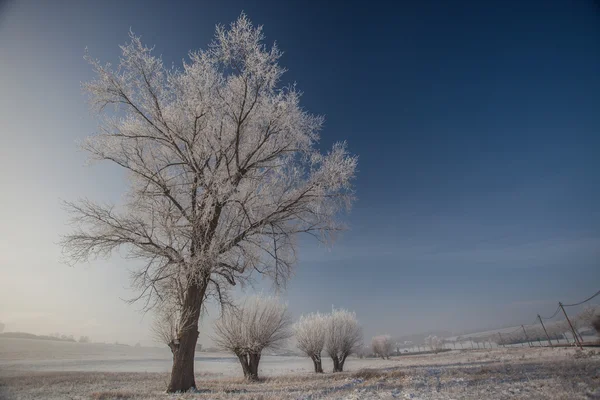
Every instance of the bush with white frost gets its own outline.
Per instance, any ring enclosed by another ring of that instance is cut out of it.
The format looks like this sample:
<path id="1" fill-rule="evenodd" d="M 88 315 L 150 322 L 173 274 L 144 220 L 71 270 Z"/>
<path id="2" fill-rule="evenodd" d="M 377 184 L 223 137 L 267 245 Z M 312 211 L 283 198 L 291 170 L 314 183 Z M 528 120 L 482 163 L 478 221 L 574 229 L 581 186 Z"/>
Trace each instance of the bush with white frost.
<path id="1" fill-rule="evenodd" d="M 320 313 L 313 313 L 305 316 L 302 316 L 293 328 L 297 342 L 298 348 L 305 354 L 313 360 L 315 373 L 323 373 L 321 354 L 325 345 L 327 330 L 327 320 L 328 316 Z"/>
<path id="2" fill-rule="evenodd" d="M 361 359 L 368 357 L 372 355 L 372 350 L 371 346 L 366 345 L 362 345 L 357 348 L 355 352 L 356 356 L 360 358 Z"/>
<path id="3" fill-rule="evenodd" d="M 281 347 L 292 334 L 290 327 L 291 322 L 286 305 L 280 303 L 273 297 L 253 297 L 248 299 L 240 307 L 232 307 L 224 310 L 220 318 L 215 325 L 215 332 L 216 336 L 213 340 L 221 349 L 233 352 L 238 358 L 241 364 L 245 378 L 249 380 L 258 380 L 258 367 L 262 351 L 266 349 L 276 349 Z"/>
<path id="4" fill-rule="evenodd" d="M 372 352 L 383 359 L 388 359 L 393 350 L 393 344 L 390 335 L 379 335 L 372 338 Z"/>
<path id="5" fill-rule="evenodd" d="M 577 320 L 582 328 L 593 328 L 593 324 L 594 320 L 600 317 L 600 306 L 592 305 L 588 305 L 576 316 L 575 320 Z"/>
<path id="6" fill-rule="evenodd" d="M 437 352 L 443 349 L 444 349 L 444 339 L 436 336 L 435 335 L 431 335 L 425 338 L 425 345 L 430 348 L 431 351 Z"/>
<path id="7" fill-rule="evenodd" d="M 362 346 L 362 330 L 356 317 L 355 313 L 344 310 L 334 310 L 330 315 L 327 322 L 327 332 L 325 348 L 328 355 L 332 358 L 333 364 L 333 372 L 342 372 L 347 357 Z"/>
<path id="8" fill-rule="evenodd" d="M 194 329 L 194 325 L 188 322 L 188 325 L 183 325 L 183 321 L 189 321 L 180 314 L 184 311 L 177 305 L 165 300 L 155 311 L 155 317 L 151 326 L 151 335 L 155 342 L 166 344 L 173 351 L 179 344 L 179 338 L 182 337 L 185 332 Z"/>

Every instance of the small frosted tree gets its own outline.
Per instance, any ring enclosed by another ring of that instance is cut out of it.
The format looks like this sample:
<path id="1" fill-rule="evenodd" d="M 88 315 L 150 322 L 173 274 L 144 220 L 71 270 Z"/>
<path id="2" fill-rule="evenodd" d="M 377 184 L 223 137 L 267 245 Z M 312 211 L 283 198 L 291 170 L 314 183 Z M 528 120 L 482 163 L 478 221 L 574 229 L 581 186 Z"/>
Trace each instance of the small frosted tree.
<path id="1" fill-rule="evenodd" d="M 377 355 L 383 359 L 388 359 L 393 349 L 393 344 L 390 335 L 379 335 L 372 338 L 372 349 L 373 353 Z"/>
<path id="2" fill-rule="evenodd" d="M 444 342 L 443 338 L 438 337 L 434 335 L 430 335 L 425 338 L 425 345 L 432 351 L 436 352 L 436 353 L 444 348 Z"/>
<path id="3" fill-rule="evenodd" d="M 199 318 L 206 301 L 211 298 L 222 304 L 232 286 L 246 282 L 255 272 L 271 278 L 275 285 L 284 285 L 296 262 L 296 238 L 306 232 L 329 244 L 333 234 L 344 227 L 337 221 L 341 212 L 349 208 L 353 199 L 352 182 L 358 160 L 349 154 L 344 143 L 337 143 L 324 155 L 317 146 L 323 119 L 305 112 L 300 105 L 300 94 L 294 86 L 282 86 L 281 77 L 285 70 L 278 63 L 281 53 L 276 46 L 266 47 L 261 27 L 254 27 L 244 14 L 228 29 L 218 26 L 214 40 L 207 50 L 191 52 L 181 68 L 170 68 L 132 33 L 130 43 L 121 47 L 122 55 L 116 68 L 86 56 L 97 77 L 85 85 L 93 107 L 100 115 L 100 132 L 84 141 L 83 146 L 94 160 L 114 163 L 128 172 L 130 181 L 127 199 L 121 206 L 99 204 L 89 200 L 65 204 L 77 228 L 62 241 L 67 263 L 84 262 L 97 257 L 109 257 L 114 250 L 121 249 L 130 257 L 142 260 L 141 267 L 133 272 L 133 285 L 147 310 L 166 301 L 177 306 L 177 328 L 169 346 L 174 356 L 168 392 L 186 391 L 195 387 L 194 358 Z"/>
<path id="4" fill-rule="evenodd" d="M 233 352 L 239 359 L 245 378 L 251 381 L 258 381 L 258 368 L 262 351 L 266 349 L 276 349 L 281 347 L 292 334 L 291 327 L 291 320 L 287 311 L 287 307 L 271 297 L 252 297 L 238 307 L 231 307 L 223 311 L 221 318 L 215 323 L 215 334 L 214 343 L 222 349 Z"/>
<path id="5" fill-rule="evenodd" d="M 321 356 L 325 343 L 327 331 L 327 316 L 319 313 L 312 313 L 301 317 L 293 328 L 297 342 L 297 347 L 313 361 L 315 373 L 323 373 Z"/>
<path id="6" fill-rule="evenodd" d="M 600 307 L 595 305 L 588 305 L 577 315 L 576 319 L 579 323 L 580 327 L 585 328 L 593 328 L 593 323 L 594 319 L 600 316 Z"/>
<path id="7" fill-rule="evenodd" d="M 325 348 L 328 355 L 332 358 L 333 364 L 333 372 L 342 372 L 346 360 L 348 356 L 359 349 L 362 344 L 362 330 L 356 317 L 355 313 L 344 310 L 335 310 L 328 316 L 327 327 L 327 334 Z"/>
<path id="8" fill-rule="evenodd" d="M 355 352 L 356 355 L 361 359 L 368 357 L 372 355 L 372 350 L 371 346 L 365 345 L 361 345 L 363 346 L 358 346 L 357 350 Z"/>
<path id="9" fill-rule="evenodd" d="M 194 329 L 194 325 L 188 322 L 186 326 L 181 324 L 185 321 L 189 321 L 189 318 L 185 318 L 180 314 L 184 311 L 178 305 L 168 301 L 164 301 L 159 306 L 155 308 L 155 317 L 150 328 L 152 336 L 155 342 L 167 345 L 172 351 L 173 357 L 175 357 L 175 350 L 179 344 L 179 338 L 185 335 L 187 331 Z"/>

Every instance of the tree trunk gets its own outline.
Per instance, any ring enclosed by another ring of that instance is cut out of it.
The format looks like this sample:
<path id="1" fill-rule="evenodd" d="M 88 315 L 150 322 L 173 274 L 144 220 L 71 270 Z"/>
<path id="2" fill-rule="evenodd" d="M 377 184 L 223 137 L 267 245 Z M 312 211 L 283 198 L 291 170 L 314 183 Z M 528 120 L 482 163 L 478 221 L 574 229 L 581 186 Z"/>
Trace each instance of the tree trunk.
<path id="1" fill-rule="evenodd" d="M 243 354 L 239 353 L 241 354 L 235 354 L 237 355 L 239 360 L 242 367 L 243 373 L 245 378 L 248 379 L 249 374 L 250 376 L 249 364 L 248 360 L 247 355 Z"/>
<path id="2" fill-rule="evenodd" d="M 314 366 L 314 372 L 317 373 L 323 373 L 322 364 L 321 358 L 317 356 L 314 356 L 310 358 L 312 358 Z"/>
<path id="3" fill-rule="evenodd" d="M 258 368 L 261 355 L 260 353 L 256 354 L 251 354 L 249 357 L 249 367 L 250 373 L 247 379 L 251 381 L 258 381 Z"/>
<path id="4" fill-rule="evenodd" d="M 202 304 L 208 283 L 208 279 L 204 279 L 202 282 L 190 285 L 187 290 L 185 299 L 182 310 L 182 321 L 180 321 L 181 330 L 178 338 L 169 344 L 173 355 L 173 363 L 170 381 L 167 391 L 170 393 L 181 392 L 185 392 L 196 387 L 194 375 L 194 364 L 195 352 L 198 336 L 198 323 Z"/>
<path id="5" fill-rule="evenodd" d="M 173 355 L 173 363 L 170 382 L 168 388 L 168 393 L 180 392 L 184 392 L 196 387 L 194 375 L 194 366 L 195 348 L 198 336 L 198 329 L 189 329 L 181 335 L 178 343 L 172 342 L 170 345 Z"/>
<path id="6" fill-rule="evenodd" d="M 333 372 L 342 372 L 342 369 L 340 369 L 340 363 L 338 357 L 336 356 L 337 357 L 332 357 L 333 363 Z"/>
<path id="7" fill-rule="evenodd" d="M 347 355 L 344 355 L 339 361 L 338 365 L 339 371 L 339 372 L 343 372 L 344 364 L 347 357 Z"/>
<path id="8" fill-rule="evenodd" d="M 237 354 L 239 360 L 242 367 L 244 376 L 246 380 L 251 381 L 258 381 L 258 368 L 261 355 L 260 353 L 258 354 Z"/>

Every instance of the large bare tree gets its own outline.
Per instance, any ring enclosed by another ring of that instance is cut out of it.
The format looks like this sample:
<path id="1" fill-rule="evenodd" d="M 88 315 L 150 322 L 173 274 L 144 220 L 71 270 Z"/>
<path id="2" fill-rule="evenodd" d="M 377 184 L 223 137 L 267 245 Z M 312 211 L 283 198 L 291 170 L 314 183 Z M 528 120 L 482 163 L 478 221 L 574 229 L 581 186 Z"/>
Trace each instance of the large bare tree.
<path id="1" fill-rule="evenodd" d="M 107 257 L 117 248 L 124 248 L 130 257 L 145 260 L 145 265 L 134 273 L 133 284 L 148 309 L 167 301 L 178 306 L 178 330 L 170 345 L 173 355 L 173 366 L 168 392 L 183 391 L 197 386 L 194 377 L 194 351 L 198 335 L 198 320 L 205 301 L 212 296 L 221 302 L 227 301 L 227 289 L 250 278 L 253 272 L 267 275 L 278 285 L 285 283 L 296 260 L 295 236 L 307 232 L 326 242 L 342 226 L 337 222 L 339 213 L 349 208 L 353 197 L 351 182 L 354 176 L 357 160 L 348 153 L 344 143 L 336 143 L 325 155 L 316 149 L 323 118 L 306 113 L 299 105 L 300 96 L 295 87 L 281 87 L 280 79 L 284 70 L 278 63 L 281 53 L 275 45 L 270 48 L 264 45 L 261 27 L 254 27 L 243 14 L 229 28 L 217 27 L 215 38 L 207 50 L 191 52 L 181 69 L 169 68 L 132 34 L 131 42 L 121 47 L 122 55 L 117 66 L 105 65 L 87 56 L 98 77 L 85 85 L 93 106 L 100 112 L 100 131 L 82 143 L 93 159 L 113 162 L 129 172 L 130 188 L 125 202 L 119 206 L 98 204 L 89 200 L 66 203 L 78 228 L 62 240 L 63 248 L 69 262 L 81 262 L 98 256 Z"/>

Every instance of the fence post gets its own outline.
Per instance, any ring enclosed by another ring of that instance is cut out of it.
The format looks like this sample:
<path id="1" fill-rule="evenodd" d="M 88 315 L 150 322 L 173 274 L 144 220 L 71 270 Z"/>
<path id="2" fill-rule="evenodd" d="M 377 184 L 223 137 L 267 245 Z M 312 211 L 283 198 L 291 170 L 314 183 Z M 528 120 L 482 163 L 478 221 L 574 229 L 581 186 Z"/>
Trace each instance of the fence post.
<path id="1" fill-rule="evenodd" d="M 568 323 L 571 328 L 572 332 L 573 333 L 575 342 L 579 345 L 580 349 L 583 350 L 583 348 L 578 336 L 565 311 L 562 303 L 560 302 L 559 301 L 559 305 L 563 312 Z"/>
<path id="2" fill-rule="evenodd" d="M 553 346 L 547 331 L 544 325 L 540 315 L 539 314 L 537 315 L 540 322 L 547 337 L 549 345 L 552 347 L 554 347 Z"/>
<path id="3" fill-rule="evenodd" d="M 528 341 L 529 347 L 532 347 L 532 345 L 529 339 L 525 329 L 523 325 L 521 325 L 522 328 L 525 335 L 526 340 Z"/>

